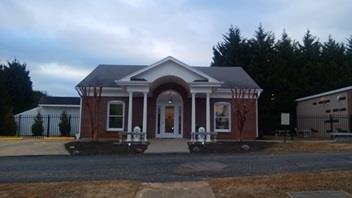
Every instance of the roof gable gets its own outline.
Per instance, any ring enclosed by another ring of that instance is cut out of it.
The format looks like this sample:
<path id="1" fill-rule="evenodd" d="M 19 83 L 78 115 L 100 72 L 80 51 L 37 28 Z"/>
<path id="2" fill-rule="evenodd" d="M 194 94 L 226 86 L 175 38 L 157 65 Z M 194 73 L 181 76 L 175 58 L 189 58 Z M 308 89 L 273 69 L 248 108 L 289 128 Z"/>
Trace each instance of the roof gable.
<path id="1" fill-rule="evenodd" d="M 220 83 L 219 81 L 204 73 L 198 70 L 193 67 L 189 66 L 182 62 L 170 56 L 155 63 L 141 69 L 126 76 L 119 80 L 123 82 L 130 81 L 134 79 L 143 80 L 147 81 L 152 82 L 157 79 L 164 76 L 176 76 L 188 82 L 198 82 L 196 81 L 205 82 Z"/>

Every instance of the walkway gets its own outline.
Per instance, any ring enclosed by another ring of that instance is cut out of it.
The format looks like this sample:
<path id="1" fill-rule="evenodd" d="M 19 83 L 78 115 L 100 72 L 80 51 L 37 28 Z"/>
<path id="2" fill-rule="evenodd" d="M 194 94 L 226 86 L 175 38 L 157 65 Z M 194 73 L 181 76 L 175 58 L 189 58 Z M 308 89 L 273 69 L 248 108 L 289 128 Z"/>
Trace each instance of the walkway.
<path id="1" fill-rule="evenodd" d="M 150 144 L 145 152 L 146 153 L 189 153 L 188 144 L 187 146 L 188 139 L 151 139 L 150 142 Z"/>

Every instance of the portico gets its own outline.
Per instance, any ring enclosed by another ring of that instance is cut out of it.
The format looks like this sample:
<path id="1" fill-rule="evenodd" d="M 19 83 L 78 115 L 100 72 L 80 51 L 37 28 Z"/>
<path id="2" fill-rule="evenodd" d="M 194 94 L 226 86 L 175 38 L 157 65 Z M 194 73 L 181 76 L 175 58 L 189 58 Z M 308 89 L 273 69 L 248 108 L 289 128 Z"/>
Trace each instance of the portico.
<path id="1" fill-rule="evenodd" d="M 145 70 L 139 71 L 115 82 L 116 84 L 124 89 L 128 94 L 128 111 L 128 115 L 127 132 L 132 134 L 136 125 L 133 121 L 133 102 L 134 96 L 138 95 L 138 97 L 143 96 L 143 121 L 141 129 L 146 141 L 150 135 L 157 138 L 184 138 L 197 131 L 196 113 L 197 109 L 197 98 L 205 99 L 205 104 L 202 108 L 206 109 L 205 114 L 200 117 L 205 117 L 205 125 L 197 126 L 206 130 L 202 133 L 208 133 L 212 132 L 210 125 L 210 96 L 216 88 L 220 87 L 222 82 L 214 79 L 207 75 L 189 68 L 190 67 L 171 57 L 150 66 Z M 148 131 L 148 116 L 150 116 L 154 113 L 155 123 L 154 130 Z M 191 129 L 184 127 L 184 114 L 191 114 Z M 150 106 L 156 106 L 155 111 L 148 109 L 148 98 L 153 99 L 151 102 L 156 103 Z M 168 65 L 172 65 L 172 68 L 161 70 L 164 72 L 158 71 L 157 75 L 152 70 L 158 69 L 156 67 L 169 67 Z M 207 141 L 211 141 L 211 136 L 206 134 L 206 137 L 198 136 Z M 127 141 L 133 141 L 132 135 L 127 135 Z M 191 108 L 184 107 L 190 100 Z M 182 89 L 181 93 L 174 88 Z M 151 135 L 151 131 L 156 133 Z M 170 72 L 171 69 L 175 72 Z"/>

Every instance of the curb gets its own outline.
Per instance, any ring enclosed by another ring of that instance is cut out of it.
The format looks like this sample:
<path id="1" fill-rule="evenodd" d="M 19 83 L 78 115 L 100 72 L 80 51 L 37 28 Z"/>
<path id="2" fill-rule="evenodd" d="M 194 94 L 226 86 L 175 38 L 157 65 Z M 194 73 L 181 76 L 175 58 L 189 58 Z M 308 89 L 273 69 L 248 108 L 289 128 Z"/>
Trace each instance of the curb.
<path id="1" fill-rule="evenodd" d="M 76 139 L 73 137 L 44 137 L 44 140 L 47 141 L 73 141 Z"/>

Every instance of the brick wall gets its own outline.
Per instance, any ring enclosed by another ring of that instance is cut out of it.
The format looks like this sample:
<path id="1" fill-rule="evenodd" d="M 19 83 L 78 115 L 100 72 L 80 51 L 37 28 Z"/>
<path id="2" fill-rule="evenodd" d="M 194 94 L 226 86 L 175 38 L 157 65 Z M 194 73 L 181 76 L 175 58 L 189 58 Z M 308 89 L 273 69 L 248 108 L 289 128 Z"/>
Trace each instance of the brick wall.
<path id="1" fill-rule="evenodd" d="M 178 92 L 182 96 L 183 100 L 183 138 L 190 138 L 191 128 L 191 99 L 188 95 L 186 90 L 182 86 L 172 83 L 168 83 L 156 88 L 148 99 L 147 124 L 147 132 L 148 138 L 154 138 L 156 129 L 156 104 L 157 96 L 162 92 L 169 89 L 172 89 Z M 107 105 L 109 101 L 118 100 L 125 102 L 124 131 L 127 131 L 128 111 L 128 97 L 102 97 L 100 107 L 100 112 L 99 127 L 100 131 L 98 135 L 99 138 L 117 138 L 117 131 L 107 131 Z M 242 135 L 242 139 L 252 140 L 256 138 L 256 104 L 254 100 L 247 100 L 246 104 L 249 111 L 247 115 L 247 119 L 244 130 Z M 139 125 L 141 127 L 143 120 L 143 97 L 133 97 L 133 114 L 132 127 Z M 206 126 L 206 114 L 205 97 L 201 98 L 196 98 L 196 126 Z M 221 132 L 218 136 L 219 139 L 239 139 L 239 132 L 237 128 L 237 117 L 234 112 L 231 116 L 231 132 Z M 86 138 L 90 137 L 90 128 L 87 108 L 83 104 L 82 108 L 81 125 L 81 137 Z M 210 98 L 210 115 L 211 129 L 214 129 L 214 102 L 231 102 L 231 99 L 214 99 Z"/>

